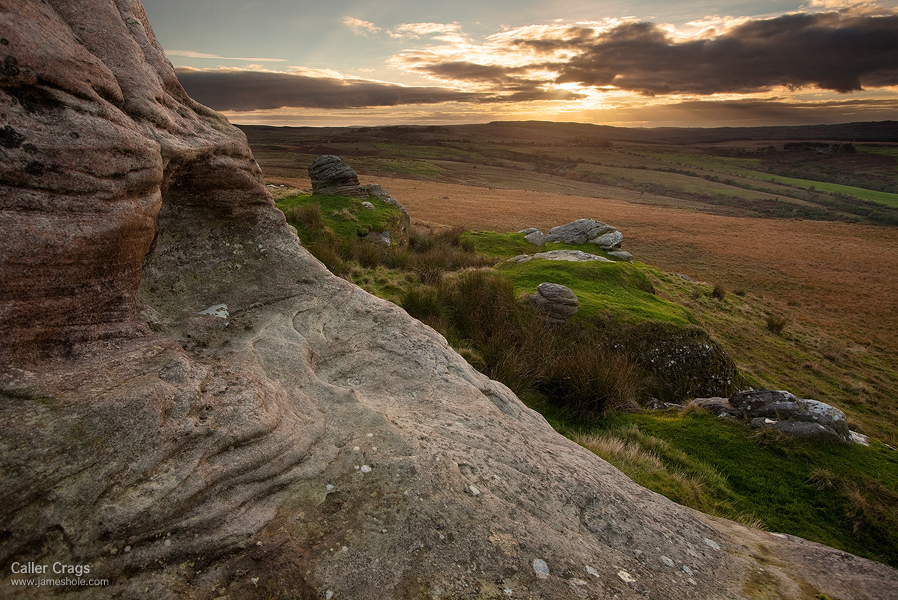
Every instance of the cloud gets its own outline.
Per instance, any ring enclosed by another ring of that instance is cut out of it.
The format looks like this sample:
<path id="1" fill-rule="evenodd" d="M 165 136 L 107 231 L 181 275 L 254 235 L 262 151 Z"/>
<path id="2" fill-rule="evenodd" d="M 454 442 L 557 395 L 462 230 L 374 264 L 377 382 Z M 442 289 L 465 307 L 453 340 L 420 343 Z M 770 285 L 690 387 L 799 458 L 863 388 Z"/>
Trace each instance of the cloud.
<path id="1" fill-rule="evenodd" d="M 382 29 L 370 22 L 347 16 L 342 19 L 343 24 L 352 29 L 354 33 L 362 35 L 381 33 Z"/>
<path id="2" fill-rule="evenodd" d="M 338 109 L 452 102 L 469 102 L 486 99 L 478 95 L 440 87 L 408 87 L 369 80 L 299 75 L 285 73 L 225 70 L 201 70 L 178 68 L 176 72 L 181 83 L 190 96 L 199 102 L 220 111 L 244 111 L 277 109 L 283 107 Z"/>
<path id="3" fill-rule="evenodd" d="M 707 28 L 692 37 L 674 33 L 670 27 L 632 20 L 559 26 L 532 26 L 506 31 L 488 37 L 482 46 L 472 48 L 455 45 L 433 46 L 393 56 L 392 65 L 452 84 L 478 86 L 491 81 L 509 89 L 517 79 L 519 88 L 542 89 L 553 85 L 568 84 L 584 88 L 621 90 L 647 95 L 672 95 L 753 94 L 783 87 L 793 89 L 813 87 L 842 93 L 898 85 L 898 15 L 872 16 L 846 12 L 796 13 L 764 20 L 726 19 L 712 32 Z"/>
<path id="4" fill-rule="evenodd" d="M 174 56 L 190 58 L 209 59 L 223 60 L 244 61 L 283 62 L 287 62 L 287 59 L 267 58 L 249 58 L 227 57 L 211 54 L 201 53 L 188 50 L 166 50 L 165 52 L 167 56 Z"/>
<path id="5" fill-rule="evenodd" d="M 206 70 L 180 67 L 176 69 L 179 80 L 189 95 L 199 102 L 219 111 L 240 111 L 269 110 L 285 107 L 335 109 L 435 104 L 451 102 L 490 104 L 543 101 L 574 100 L 583 97 L 571 91 L 538 89 L 527 85 L 506 88 L 502 93 L 488 92 L 473 92 L 441 87 L 413 87 L 362 79 L 302 74 L 318 72 L 314 70 L 301 70 L 300 74 L 253 70 L 222 69 Z"/>

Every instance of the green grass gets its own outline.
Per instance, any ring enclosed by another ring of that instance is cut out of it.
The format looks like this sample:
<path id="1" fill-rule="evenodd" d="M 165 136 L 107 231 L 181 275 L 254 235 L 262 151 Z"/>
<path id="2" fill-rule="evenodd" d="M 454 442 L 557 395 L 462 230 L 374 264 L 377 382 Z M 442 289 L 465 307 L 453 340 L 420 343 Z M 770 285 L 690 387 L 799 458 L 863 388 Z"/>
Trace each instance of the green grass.
<path id="1" fill-rule="evenodd" d="M 363 200 L 346 196 L 328 196 L 304 194 L 285 198 L 276 202 L 276 206 L 287 214 L 289 210 L 312 204 L 318 204 L 322 215 L 327 225 L 337 237 L 346 238 L 353 236 L 364 235 L 371 231 L 382 231 L 390 228 L 392 220 L 396 218 L 399 210 L 377 198 L 369 198 L 365 200 L 374 204 L 375 210 L 367 210 L 362 207 Z"/>
<path id="2" fill-rule="evenodd" d="M 762 173 L 758 173 L 757 178 L 774 183 L 784 183 L 810 190 L 811 188 L 824 191 L 844 194 L 872 202 L 892 207 L 898 207 L 898 194 L 877 191 L 831 183 L 777 176 Z"/>
<path id="3" fill-rule="evenodd" d="M 533 295 L 540 283 L 549 282 L 566 286 L 574 290 L 580 302 L 580 310 L 572 319 L 602 319 L 622 323 L 640 323 L 647 320 L 683 326 L 697 323 L 695 319 L 685 308 L 654 296 L 652 284 L 643 272 L 641 265 L 622 262 L 609 263 L 594 261 L 586 262 L 552 261 L 536 258 L 524 263 L 501 263 L 496 269 L 510 277 L 518 291 Z"/>
<path id="4" fill-rule="evenodd" d="M 478 232 L 467 232 L 463 234 L 463 239 L 472 245 L 475 251 L 486 256 L 505 259 L 524 254 L 534 254 L 544 250 L 540 247 L 527 241 L 524 234 L 514 232 L 502 233 L 482 231 Z"/>
<path id="5" fill-rule="evenodd" d="M 671 411 L 653 413 L 608 415 L 585 427 L 557 411 L 554 424 L 564 433 L 608 460 L 638 483 L 699 510 L 737 520 L 757 523 L 767 529 L 810 539 L 898 567 L 898 453 L 876 441 L 869 447 L 809 441 L 759 434 L 739 423 L 697 411 Z"/>

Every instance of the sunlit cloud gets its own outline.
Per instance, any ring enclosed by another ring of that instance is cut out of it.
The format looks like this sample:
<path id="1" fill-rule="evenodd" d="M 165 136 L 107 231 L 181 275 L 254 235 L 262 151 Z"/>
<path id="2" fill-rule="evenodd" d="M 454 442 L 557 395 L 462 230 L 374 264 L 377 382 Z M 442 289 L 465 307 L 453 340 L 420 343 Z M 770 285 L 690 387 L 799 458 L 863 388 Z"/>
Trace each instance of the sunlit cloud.
<path id="1" fill-rule="evenodd" d="M 354 33 L 362 35 L 369 34 L 376 34 L 382 32 L 381 28 L 370 22 L 358 19 L 350 16 L 343 17 L 342 23 L 351 29 Z"/>
<path id="2" fill-rule="evenodd" d="M 166 50 L 165 52 L 167 56 L 173 56 L 198 59 L 209 59 L 233 61 L 253 61 L 276 62 L 287 62 L 287 59 L 253 57 L 249 58 L 239 57 L 228 57 L 212 54 L 203 53 L 187 50 Z"/>
<path id="3" fill-rule="evenodd" d="M 681 94 L 709 95 L 731 93 L 750 94 L 784 88 L 792 90 L 811 87 L 843 93 L 898 85 L 898 16 L 853 16 L 834 12 L 809 14 L 792 14 L 761 20 L 721 18 L 697 24 L 695 34 L 671 33 L 670 27 L 626 19 L 568 25 L 553 24 L 512 29 L 487 37 L 482 44 L 436 44 L 394 55 L 389 61 L 395 67 L 449 84 L 475 89 L 488 83 L 506 89 L 546 89 L 573 83 L 597 89 L 615 88 L 646 96 Z M 553 79 L 538 74 L 555 73 Z"/>

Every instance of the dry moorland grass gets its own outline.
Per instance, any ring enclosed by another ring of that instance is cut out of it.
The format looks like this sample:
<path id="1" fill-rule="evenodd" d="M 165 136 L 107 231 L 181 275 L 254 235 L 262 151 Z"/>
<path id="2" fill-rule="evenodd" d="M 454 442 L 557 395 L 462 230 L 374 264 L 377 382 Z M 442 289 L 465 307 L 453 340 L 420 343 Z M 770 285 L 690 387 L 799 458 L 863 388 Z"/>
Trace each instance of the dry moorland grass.
<path id="1" fill-rule="evenodd" d="M 624 247 L 639 260 L 668 272 L 683 273 L 698 281 L 722 284 L 730 290 L 744 290 L 761 299 L 793 321 L 810 321 L 855 343 L 898 354 L 898 237 L 894 228 L 829 222 L 763 219 L 705 214 L 694 211 L 597 198 L 518 190 L 481 188 L 378 176 L 376 180 L 405 206 L 413 219 L 478 230 L 515 231 L 531 226 L 545 230 L 581 217 L 593 217 L 618 227 L 625 234 Z M 365 183 L 375 183 L 375 178 L 361 177 Z"/>

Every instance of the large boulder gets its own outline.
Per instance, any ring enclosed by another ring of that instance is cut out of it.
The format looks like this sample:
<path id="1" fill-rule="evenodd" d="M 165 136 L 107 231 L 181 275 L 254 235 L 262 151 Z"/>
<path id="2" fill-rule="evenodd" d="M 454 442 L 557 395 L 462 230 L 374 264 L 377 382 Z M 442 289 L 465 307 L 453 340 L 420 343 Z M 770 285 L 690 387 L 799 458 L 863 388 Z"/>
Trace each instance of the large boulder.
<path id="1" fill-rule="evenodd" d="M 364 238 L 379 245 L 403 247 L 408 246 L 410 221 L 409 215 L 402 205 L 379 185 L 375 184 L 361 185 L 354 170 L 343 162 L 335 155 L 321 155 L 310 164 L 308 170 L 312 183 L 313 195 L 327 195 L 350 196 L 366 199 L 377 199 L 397 209 L 384 224 L 385 228 L 369 232 Z M 361 204 L 367 209 L 367 204 L 374 210 L 374 205 L 367 200 Z"/>
<path id="2" fill-rule="evenodd" d="M 558 284 L 545 282 L 538 285 L 537 292 L 528 299 L 531 305 L 546 321 L 553 324 L 563 324 L 571 316 L 579 310 L 579 301 L 573 291 L 568 287 Z"/>
<path id="3" fill-rule="evenodd" d="M 241 132 L 185 95 L 138 2 L 119 0 L 19 0 L 0 4 L 2 138 L 0 168 L 0 474 L 0 564 L 5 565 L 0 595 L 45 599 L 47 587 L 11 587 L 9 565 L 88 565 L 90 578 L 108 579 L 108 586 L 52 589 L 79 598 L 476 598 L 480 597 L 589 598 L 736 598 L 761 585 L 773 597 L 886 598 L 898 587 L 896 570 L 830 548 L 697 513 L 641 488 L 599 458 L 561 436 L 502 385 L 473 370 L 439 335 L 394 306 L 329 273 L 300 244 L 273 203 Z"/>
<path id="4" fill-rule="evenodd" d="M 795 436 L 835 440 L 846 442 L 852 441 L 845 414 L 841 410 L 820 401 L 800 398 L 789 392 L 763 389 L 737 392 L 730 397 L 728 402 L 740 416 L 744 416 L 751 420 L 752 426 L 758 428 L 772 428 Z"/>
<path id="5" fill-rule="evenodd" d="M 321 155 L 308 165 L 308 173 L 311 180 L 313 195 L 352 195 L 367 198 L 368 194 L 360 184 L 358 177 L 354 170 L 343 162 L 339 157 L 332 155 Z"/>
<path id="6" fill-rule="evenodd" d="M 747 422 L 753 429 L 772 429 L 796 437 L 845 442 L 856 442 L 860 439 L 849 430 L 845 414 L 840 410 L 828 404 L 819 401 L 800 398 L 787 391 L 761 389 L 736 392 L 727 398 L 718 397 L 696 398 L 690 404 L 710 411 L 721 416 L 730 416 Z"/>
<path id="7" fill-rule="evenodd" d="M 584 218 L 552 228 L 546 236 L 546 242 L 559 242 L 577 245 L 584 244 L 589 242 L 596 243 L 609 248 L 620 244 L 622 236 L 614 227 L 591 219 Z"/>

